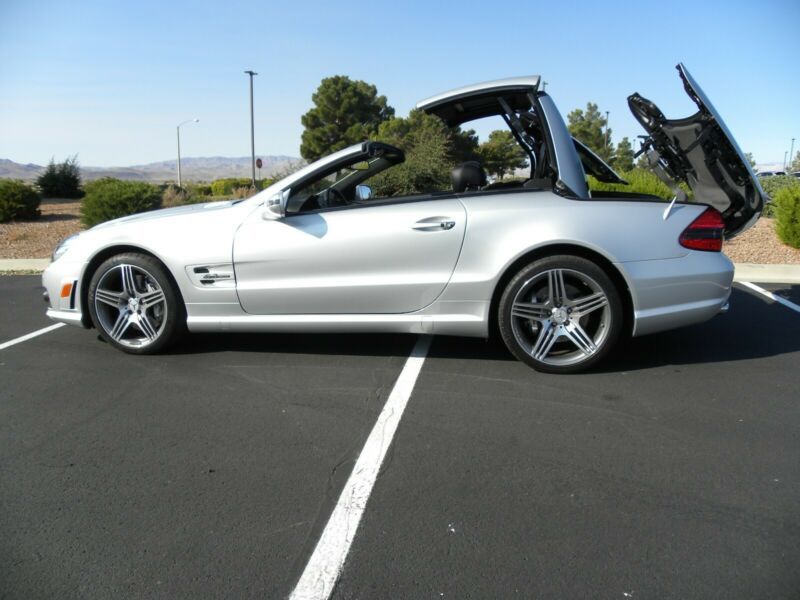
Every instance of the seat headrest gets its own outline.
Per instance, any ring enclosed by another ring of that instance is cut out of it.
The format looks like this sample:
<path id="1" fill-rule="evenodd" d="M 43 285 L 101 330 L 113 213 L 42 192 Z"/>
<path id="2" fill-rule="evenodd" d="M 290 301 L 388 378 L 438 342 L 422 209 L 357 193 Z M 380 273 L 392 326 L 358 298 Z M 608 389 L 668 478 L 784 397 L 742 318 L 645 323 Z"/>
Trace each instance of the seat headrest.
<path id="1" fill-rule="evenodd" d="M 467 161 L 455 167 L 452 172 L 452 178 L 453 192 L 460 193 L 467 191 L 475 191 L 487 184 L 487 175 L 478 161 Z"/>

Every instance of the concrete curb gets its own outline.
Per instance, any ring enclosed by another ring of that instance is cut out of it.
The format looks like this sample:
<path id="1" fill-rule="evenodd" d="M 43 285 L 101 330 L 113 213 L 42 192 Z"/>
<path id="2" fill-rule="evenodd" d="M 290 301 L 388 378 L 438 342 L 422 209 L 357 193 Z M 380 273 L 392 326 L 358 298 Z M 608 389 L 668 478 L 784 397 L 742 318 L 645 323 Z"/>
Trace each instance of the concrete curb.
<path id="1" fill-rule="evenodd" d="M 778 264 L 767 264 L 735 263 L 735 270 L 734 281 L 745 281 L 763 283 L 775 283 L 796 284 L 800 283 L 800 265 Z"/>
<path id="2" fill-rule="evenodd" d="M 40 273 L 52 262 L 48 259 L 0 259 L 0 272 L 12 273 L 19 272 L 35 272 Z"/>
<path id="3" fill-rule="evenodd" d="M 765 283 L 777 283 L 800 284 L 800 265 L 736 263 L 734 281 L 745 281 Z M 0 272 L 10 273 L 23 272 L 21 273 L 42 272 L 50 263 L 50 259 L 0 259 Z"/>

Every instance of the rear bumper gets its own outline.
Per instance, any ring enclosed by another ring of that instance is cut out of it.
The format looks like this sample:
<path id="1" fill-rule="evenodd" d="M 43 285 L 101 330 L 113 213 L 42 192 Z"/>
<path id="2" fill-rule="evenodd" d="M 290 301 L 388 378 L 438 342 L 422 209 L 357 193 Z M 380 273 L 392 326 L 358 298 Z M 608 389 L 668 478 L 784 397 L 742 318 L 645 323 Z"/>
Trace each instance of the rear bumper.
<path id="1" fill-rule="evenodd" d="M 634 320 L 633 335 L 638 336 L 676 328 L 705 321 L 724 311 L 730 296 L 734 272 L 733 264 L 723 253 L 690 251 L 686 256 L 674 259 L 632 262 L 621 264 L 628 276 L 634 303 Z"/>

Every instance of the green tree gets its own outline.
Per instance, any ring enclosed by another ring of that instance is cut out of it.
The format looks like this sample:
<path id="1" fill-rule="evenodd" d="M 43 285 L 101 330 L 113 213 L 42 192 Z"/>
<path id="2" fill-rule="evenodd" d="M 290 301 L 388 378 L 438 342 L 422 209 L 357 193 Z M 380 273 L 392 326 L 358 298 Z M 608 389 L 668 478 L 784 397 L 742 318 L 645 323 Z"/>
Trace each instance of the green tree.
<path id="1" fill-rule="evenodd" d="M 419 110 L 413 110 L 407 118 L 394 118 L 381 123 L 374 139 L 401 148 L 405 154 L 405 162 L 393 167 L 368 181 L 378 196 L 386 197 L 412 194 L 444 189 L 450 186 L 450 174 L 456 162 L 456 139 L 463 133 L 449 128 L 439 118 L 426 114 Z"/>
<path id="2" fill-rule="evenodd" d="M 376 87 L 363 81 L 353 80 L 346 76 L 333 76 L 322 80 L 312 98 L 314 106 L 300 118 L 304 129 L 300 151 L 303 158 L 312 161 L 353 144 L 366 140 L 376 132 L 380 124 L 394 115 L 394 109 L 388 105 L 386 97 L 378 95 Z"/>
<path id="3" fill-rule="evenodd" d="M 585 111 L 577 108 L 568 114 L 568 127 L 571 135 L 586 145 L 607 162 L 612 158 L 613 150 L 610 140 L 612 131 L 607 129 L 607 120 L 599 110 L 596 104 L 589 102 Z"/>
<path id="4" fill-rule="evenodd" d="M 450 130 L 453 148 L 453 157 L 456 163 L 460 163 L 468 161 L 480 159 L 478 136 L 476 132 L 471 129 L 462 131 L 458 126 Z"/>
<path id="5" fill-rule="evenodd" d="M 755 169 L 756 165 L 756 162 L 751 152 L 749 152 L 745 154 L 746 161 L 747 160 L 752 168 Z"/>
<path id="6" fill-rule="evenodd" d="M 478 152 L 483 166 L 489 174 L 494 175 L 501 179 L 508 173 L 512 172 L 516 169 L 525 167 L 527 163 L 527 155 L 509 130 L 495 130 L 490 133 L 488 139 L 480 145 Z"/>
<path id="7" fill-rule="evenodd" d="M 37 185 L 45 197 L 54 198 L 78 198 L 82 197 L 80 168 L 77 159 L 77 154 L 67 159 L 60 163 L 55 163 L 52 158 L 45 170 L 37 179 Z"/>
<path id="8" fill-rule="evenodd" d="M 623 137 L 615 150 L 612 165 L 617 171 L 631 171 L 634 167 L 634 152 L 628 137 Z"/>

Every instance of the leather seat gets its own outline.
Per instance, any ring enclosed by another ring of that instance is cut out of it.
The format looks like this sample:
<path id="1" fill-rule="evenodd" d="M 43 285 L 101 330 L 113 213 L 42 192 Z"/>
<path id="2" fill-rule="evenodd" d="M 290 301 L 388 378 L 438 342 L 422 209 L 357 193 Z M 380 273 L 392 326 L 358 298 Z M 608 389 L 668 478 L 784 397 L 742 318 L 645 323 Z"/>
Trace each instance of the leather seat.
<path id="1" fill-rule="evenodd" d="M 451 175 L 453 190 L 456 193 L 461 193 L 480 190 L 487 182 L 487 174 L 478 161 L 469 161 L 456 166 L 453 170 Z"/>

